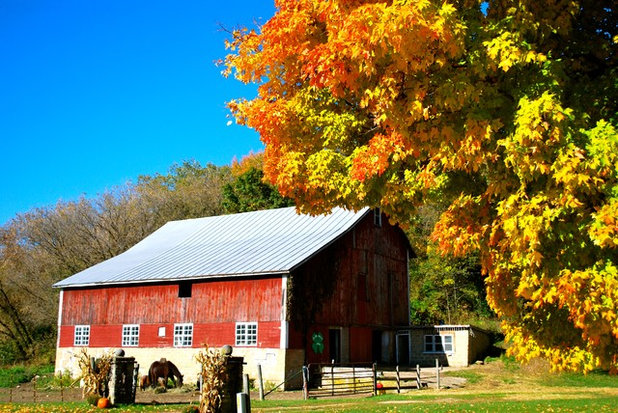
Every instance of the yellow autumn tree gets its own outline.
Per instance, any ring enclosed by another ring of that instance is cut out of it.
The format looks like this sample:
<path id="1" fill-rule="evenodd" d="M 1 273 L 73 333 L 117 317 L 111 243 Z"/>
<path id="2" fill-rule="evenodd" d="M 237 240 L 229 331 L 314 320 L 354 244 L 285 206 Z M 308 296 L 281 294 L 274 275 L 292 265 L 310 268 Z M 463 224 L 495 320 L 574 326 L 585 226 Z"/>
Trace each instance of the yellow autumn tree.
<path id="1" fill-rule="evenodd" d="M 511 351 L 520 361 L 543 355 L 558 370 L 589 370 L 599 367 L 615 371 L 618 367 L 618 136 L 617 12 L 613 0 L 494 1 L 455 0 L 375 1 L 351 0 L 277 0 L 275 15 L 260 28 L 236 30 L 228 43 L 225 74 L 260 85 L 256 99 L 229 102 L 238 121 L 258 131 L 265 145 L 264 175 L 304 212 L 321 213 L 338 204 L 353 209 L 380 205 L 394 220 L 405 223 L 421 203 L 437 199 L 450 204 L 436 225 L 432 237 L 444 252 L 460 256 L 475 250 L 481 258 L 489 304 L 501 318 Z"/>

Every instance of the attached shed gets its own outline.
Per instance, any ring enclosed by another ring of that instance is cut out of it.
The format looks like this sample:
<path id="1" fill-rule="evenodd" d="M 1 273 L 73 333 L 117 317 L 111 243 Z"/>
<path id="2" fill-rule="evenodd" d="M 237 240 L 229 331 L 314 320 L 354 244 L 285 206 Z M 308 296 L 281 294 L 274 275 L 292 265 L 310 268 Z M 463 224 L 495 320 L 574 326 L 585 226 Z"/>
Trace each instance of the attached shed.
<path id="1" fill-rule="evenodd" d="M 482 360 L 487 354 L 491 346 L 490 334 L 482 329 L 469 325 L 437 325 L 435 326 L 412 327 L 408 330 L 397 331 L 397 342 L 409 342 L 409 348 L 402 351 L 409 353 L 409 361 L 411 365 L 434 366 L 437 358 L 442 366 L 464 367 L 472 364 L 478 360 Z M 397 354 L 401 354 L 402 350 L 399 345 Z"/>
<path id="2" fill-rule="evenodd" d="M 264 379 L 279 383 L 297 372 L 304 363 L 335 362 L 395 361 L 395 331 L 409 326 L 408 261 L 412 253 L 405 234 L 380 212 L 366 209 L 356 212 L 335 208 L 330 214 L 312 217 L 297 214 L 294 208 L 279 209 L 169 222 L 126 252 L 87 269 L 55 284 L 60 290 L 56 369 L 77 373 L 77 357 L 84 346 L 92 356 L 118 347 L 137 359 L 144 374 L 151 362 L 164 357 L 174 362 L 189 381 L 196 379 L 198 370 L 194 357 L 204 344 L 214 347 L 231 344 L 236 355 L 245 357 L 245 370 L 254 377 L 258 362 L 262 365 Z"/>

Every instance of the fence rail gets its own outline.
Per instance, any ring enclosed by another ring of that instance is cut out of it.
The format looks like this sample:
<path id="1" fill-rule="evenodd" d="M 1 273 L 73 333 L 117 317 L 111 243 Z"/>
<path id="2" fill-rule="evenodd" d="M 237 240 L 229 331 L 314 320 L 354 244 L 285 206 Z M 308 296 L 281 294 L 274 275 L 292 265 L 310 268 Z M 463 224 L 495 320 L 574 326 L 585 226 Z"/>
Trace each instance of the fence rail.
<path id="1" fill-rule="evenodd" d="M 421 371 L 419 365 L 414 368 L 400 368 L 400 366 L 379 366 L 374 363 L 357 363 L 355 364 L 310 364 L 303 368 L 303 388 L 305 398 L 332 397 L 368 393 L 376 395 L 387 390 L 395 390 L 399 393 L 404 390 L 427 388 L 427 383 L 421 380 Z"/>
<path id="2" fill-rule="evenodd" d="M 75 399 L 77 397 L 81 398 L 82 390 L 79 386 L 79 380 L 73 380 L 66 376 L 58 376 L 53 373 L 42 373 L 37 375 L 29 381 L 10 380 L 7 387 L 0 388 L 0 403 L 27 402 L 31 402 L 36 403 L 52 401 L 57 402 L 62 402 Z"/>
<path id="3" fill-rule="evenodd" d="M 384 367 L 379 369 L 377 380 L 378 380 L 378 390 L 396 390 L 399 394 L 402 390 L 419 389 L 427 386 L 427 383 L 422 382 L 421 377 L 421 371 L 419 365 L 415 368 L 400 368 L 400 366 L 393 367 Z"/>

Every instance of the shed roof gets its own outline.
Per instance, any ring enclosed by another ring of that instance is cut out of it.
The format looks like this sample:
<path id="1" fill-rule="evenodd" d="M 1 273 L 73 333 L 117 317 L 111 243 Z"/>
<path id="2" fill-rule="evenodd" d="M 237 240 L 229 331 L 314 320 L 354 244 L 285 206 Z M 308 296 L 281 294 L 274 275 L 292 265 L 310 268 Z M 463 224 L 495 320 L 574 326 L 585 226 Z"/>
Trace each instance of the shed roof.
<path id="1" fill-rule="evenodd" d="M 297 214 L 294 207 L 169 222 L 125 252 L 82 271 L 55 284 L 56 288 L 136 283 L 173 281 L 228 276 L 247 276 L 288 273 L 348 231 L 368 212 L 367 208 L 357 212 L 336 208 L 328 215 L 311 216 Z"/>

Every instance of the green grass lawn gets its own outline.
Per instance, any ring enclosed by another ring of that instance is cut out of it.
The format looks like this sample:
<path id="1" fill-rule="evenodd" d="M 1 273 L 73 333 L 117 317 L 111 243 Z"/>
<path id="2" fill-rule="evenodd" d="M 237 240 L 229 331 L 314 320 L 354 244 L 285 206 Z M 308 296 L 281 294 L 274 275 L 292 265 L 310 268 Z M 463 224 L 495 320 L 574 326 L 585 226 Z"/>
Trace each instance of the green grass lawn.
<path id="1" fill-rule="evenodd" d="M 106 410 L 99 409 L 84 402 L 66 402 L 64 403 L 45 403 L 36 405 L 29 403 L 0 404 L 0 413 L 66 413 L 99 413 Z M 108 409 L 109 413 L 122 412 L 182 412 L 186 407 L 186 405 L 133 405 L 129 406 L 121 406 Z"/>
<path id="2" fill-rule="evenodd" d="M 394 413 L 417 412 L 583 412 L 587 411 L 604 412 L 618 412 L 618 396 L 605 396 L 575 395 L 567 397 L 552 399 L 547 399 L 511 400 L 512 394 L 464 394 L 460 395 L 444 392 L 444 394 L 427 396 L 423 395 L 388 395 L 359 399 L 346 399 L 310 400 L 305 402 L 293 401 L 252 401 L 252 412 L 277 412 L 308 411 L 316 413 L 361 412 L 383 412 Z"/>
<path id="3" fill-rule="evenodd" d="M 54 373 L 54 365 L 36 366 L 25 366 L 19 365 L 0 369 L 0 388 L 5 388 L 14 386 L 23 383 L 31 381 L 36 375 L 49 375 Z"/>
<path id="4" fill-rule="evenodd" d="M 386 395 L 366 398 L 327 399 L 303 401 L 293 400 L 280 400 L 252 401 L 252 412 L 303 412 L 308 411 L 316 413 L 363 412 L 381 412 L 394 413 L 417 412 L 584 412 L 588 411 L 601 412 L 618 412 L 618 395 L 582 394 L 557 395 L 556 398 L 546 399 L 542 397 L 537 399 L 529 395 L 525 395 L 530 400 L 512 400 L 514 394 L 494 393 L 451 394 L 448 390 L 431 394 Z M 0 405 L 0 412 L 24 412 L 41 413 L 45 412 L 76 413 L 96 412 L 101 410 L 83 403 L 13 404 Z M 182 412 L 187 405 L 133 405 L 110 409 L 111 412 Z"/>

